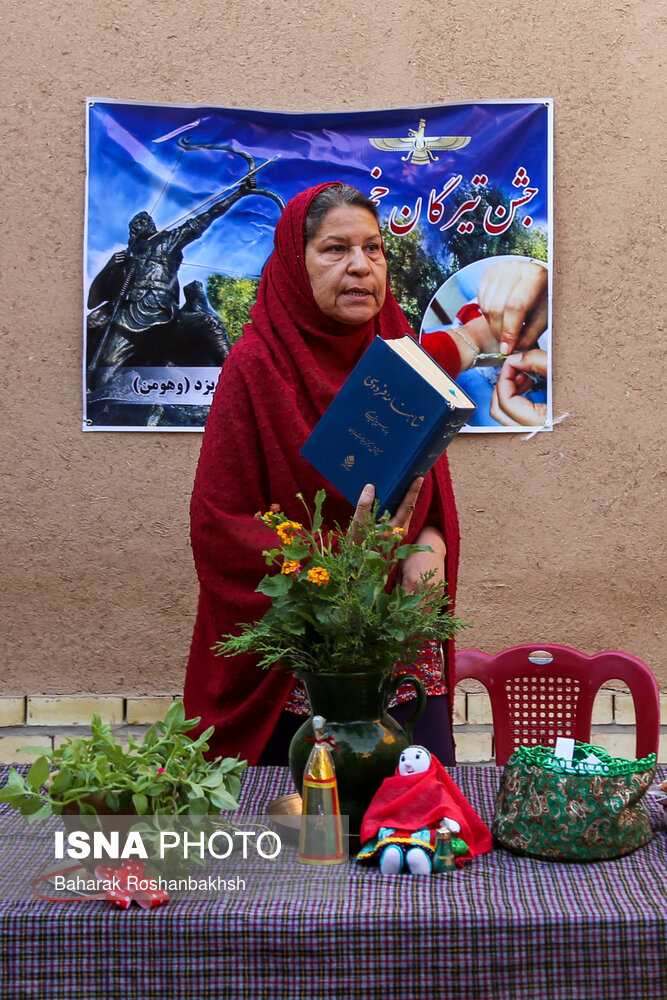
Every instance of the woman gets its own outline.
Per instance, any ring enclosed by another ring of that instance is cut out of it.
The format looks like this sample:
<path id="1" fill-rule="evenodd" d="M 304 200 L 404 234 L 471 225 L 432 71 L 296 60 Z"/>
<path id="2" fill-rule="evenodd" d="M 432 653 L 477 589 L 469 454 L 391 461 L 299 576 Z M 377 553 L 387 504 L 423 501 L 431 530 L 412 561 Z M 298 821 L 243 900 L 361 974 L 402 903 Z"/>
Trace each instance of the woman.
<path id="1" fill-rule="evenodd" d="M 252 763 L 286 763 L 289 739 L 302 722 L 306 707 L 290 673 L 280 670 L 260 671 L 250 655 L 218 660 L 210 650 L 214 642 L 243 623 L 263 616 L 269 600 L 254 590 L 266 570 L 262 550 L 273 546 L 273 533 L 253 516 L 276 502 L 294 521 L 304 518 L 297 492 L 311 502 L 317 490 L 328 485 L 299 453 L 301 445 L 375 335 L 391 340 L 412 333 L 388 286 L 384 253 L 375 206 L 359 192 L 339 184 L 324 184 L 303 192 L 290 201 L 276 227 L 273 253 L 265 266 L 251 320 L 223 366 L 207 424 L 191 503 L 191 539 L 200 585 L 199 605 L 185 684 L 186 713 L 202 717 L 201 727 L 215 725 L 210 752 L 245 757 Z M 446 456 L 441 458 L 422 484 L 417 483 L 394 519 L 407 528 L 406 539 L 432 546 L 433 552 L 420 553 L 403 562 L 401 584 L 411 590 L 424 572 L 434 568 L 454 603 L 459 543 L 457 516 Z M 445 763 L 453 762 L 450 715 L 439 663 L 427 664 L 428 721 L 414 734 Z M 324 512 L 326 524 L 348 525 L 353 512 L 349 503 L 329 486 Z M 449 337 L 440 347 L 439 362 L 456 374 L 466 351 L 475 352 L 462 340 L 460 351 Z M 356 511 L 362 515 L 373 503 L 373 489 L 365 488 Z M 447 650 L 446 676 L 454 653 Z M 400 722 L 401 706 L 392 713 Z"/>

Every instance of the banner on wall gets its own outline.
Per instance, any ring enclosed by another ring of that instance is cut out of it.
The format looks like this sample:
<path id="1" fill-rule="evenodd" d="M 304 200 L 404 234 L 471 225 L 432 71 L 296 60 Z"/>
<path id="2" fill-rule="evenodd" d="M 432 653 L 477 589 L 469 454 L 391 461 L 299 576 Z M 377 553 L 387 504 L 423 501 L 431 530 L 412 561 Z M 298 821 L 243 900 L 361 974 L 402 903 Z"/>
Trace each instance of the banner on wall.
<path id="1" fill-rule="evenodd" d="M 477 359 L 457 380 L 478 405 L 467 432 L 525 431 L 527 427 L 549 428 L 552 420 L 550 363 L 552 207 L 552 102 L 548 100 L 466 103 L 364 112 L 289 113 L 91 99 L 87 101 L 83 385 L 85 430 L 202 431 L 222 365 L 231 347 L 241 336 L 283 205 L 302 188 L 336 179 L 360 189 L 378 205 L 393 291 L 422 342 L 444 328 Z"/>

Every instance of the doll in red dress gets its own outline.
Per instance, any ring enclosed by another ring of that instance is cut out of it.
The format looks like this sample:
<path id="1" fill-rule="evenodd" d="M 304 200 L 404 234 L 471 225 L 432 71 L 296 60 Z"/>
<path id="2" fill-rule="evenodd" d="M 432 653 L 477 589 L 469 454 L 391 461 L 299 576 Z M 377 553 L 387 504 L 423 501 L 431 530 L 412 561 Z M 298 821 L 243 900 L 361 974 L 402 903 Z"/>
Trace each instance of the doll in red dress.
<path id="1" fill-rule="evenodd" d="M 440 762 L 424 747 L 413 745 L 402 751 L 395 775 L 384 780 L 371 802 L 362 822 L 361 833 L 362 848 L 358 855 L 359 862 L 378 858 L 381 872 L 385 874 L 397 874 L 406 869 L 412 874 L 431 874 L 435 845 L 435 831 L 444 826 L 452 835 L 452 847 L 459 865 L 492 848 L 491 833 Z"/>

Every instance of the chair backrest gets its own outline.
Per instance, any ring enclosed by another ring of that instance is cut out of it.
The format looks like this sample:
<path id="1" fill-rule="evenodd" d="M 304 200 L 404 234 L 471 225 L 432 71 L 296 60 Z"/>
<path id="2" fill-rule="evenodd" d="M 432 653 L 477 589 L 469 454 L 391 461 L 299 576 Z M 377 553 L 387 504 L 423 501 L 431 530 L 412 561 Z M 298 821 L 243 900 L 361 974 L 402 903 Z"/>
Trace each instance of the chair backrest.
<path id="1" fill-rule="evenodd" d="M 623 681 L 630 690 L 634 704 L 636 724 L 636 758 L 642 758 L 658 750 L 660 731 L 660 696 L 655 678 L 646 664 L 632 655 L 615 651 L 609 651 L 590 656 L 568 646 L 546 644 L 515 646 L 494 655 L 471 649 L 457 650 L 455 660 L 455 684 L 468 677 L 480 681 L 488 691 L 492 709 L 496 764 L 503 765 L 518 746 L 554 745 L 559 735 L 590 743 L 593 703 L 600 686 L 613 678 Z"/>

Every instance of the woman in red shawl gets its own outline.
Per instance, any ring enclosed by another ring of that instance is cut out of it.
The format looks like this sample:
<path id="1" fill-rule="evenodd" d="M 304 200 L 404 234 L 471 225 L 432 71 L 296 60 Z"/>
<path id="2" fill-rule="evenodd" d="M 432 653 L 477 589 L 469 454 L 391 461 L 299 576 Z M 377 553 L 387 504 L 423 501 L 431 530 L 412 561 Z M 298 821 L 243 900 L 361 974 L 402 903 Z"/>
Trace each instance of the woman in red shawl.
<path id="1" fill-rule="evenodd" d="M 386 283 L 386 263 L 375 206 L 357 190 L 338 184 L 325 184 L 304 191 L 288 203 L 275 229 L 274 251 L 265 265 L 250 322 L 224 364 L 208 418 L 191 502 L 191 541 L 201 589 L 184 693 L 187 716 L 202 716 L 201 729 L 212 724 L 211 754 L 239 755 L 253 763 L 286 763 L 289 740 L 308 712 L 304 694 L 287 670 L 260 671 L 251 655 L 217 660 L 210 647 L 223 635 L 237 631 L 240 624 L 263 617 L 269 600 L 254 589 L 266 571 L 262 551 L 273 546 L 273 532 L 253 516 L 276 502 L 290 519 L 303 519 L 298 492 L 311 503 L 317 490 L 326 487 L 325 524 L 346 526 L 353 513 L 350 503 L 332 489 L 299 453 L 310 432 L 374 336 L 392 339 L 413 333 Z M 406 540 L 432 546 L 433 552 L 420 553 L 404 561 L 401 584 L 411 590 L 425 571 L 435 567 L 454 603 L 459 547 L 458 521 L 446 456 L 441 458 L 423 482 L 413 511 L 399 510 L 396 523 L 409 524 Z M 446 762 L 453 762 L 451 711 L 446 695 L 453 648 L 446 649 L 444 678 L 440 658 L 431 649 L 417 673 L 424 679 L 430 698 L 416 734 Z M 445 335 L 433 356 L 452 374 L 458 373 L 466 346 Z M 365 488 L 357 511 L 371 507 L 374 491 Z M 401 705 L 391 712 L 401 722 Z"/>

